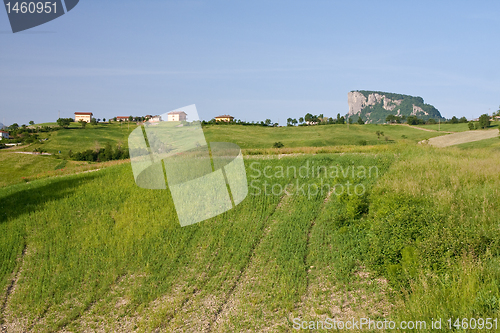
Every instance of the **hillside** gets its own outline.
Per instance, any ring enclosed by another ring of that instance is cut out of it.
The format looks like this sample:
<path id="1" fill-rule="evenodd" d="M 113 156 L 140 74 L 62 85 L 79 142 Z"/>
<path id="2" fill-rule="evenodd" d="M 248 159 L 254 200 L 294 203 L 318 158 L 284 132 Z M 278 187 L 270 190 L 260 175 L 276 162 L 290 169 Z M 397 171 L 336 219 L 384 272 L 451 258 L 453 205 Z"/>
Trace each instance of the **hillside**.
<path id="1" fill-rule="evenodd" d="M 379 320 L 430 320 L 434 318 L 480 317 L 497 318 L 500 280 L 498 245 L 500 165 L 498 152 L 486 151 L 436 150 L 426 146 L 394 147 L 391 152 L 372 154 L 327 154 L 268 159 L 250 158 L 245 160 L 249 182 L 253 181 L 246 199 L 234 209 L 209 220 L 183 228 L 179 227 L 170 191 L 140 189 L 135 185 L 130 165 L 121 165 L 91 173 L 47 179 L 0 188 L 0 288 L 4 293 L 0 299 L 0 323 L 7 332 L 29 331 L 36 332 L 292 332 L 293 319 L 324 320 L 326 316 L 340 320 L 367 318 Z M 378 173 L 366 178 L 350 172 L 333 177 L 322 174 L 298 179 L 289 170 L 313 165 L 339 168 L 378 167 Z M 309 186 L 348 184 L 363 184 L 365 192 L 358 196 L 324 191 L 307 194 Z M 288 185 L 289 195 L 276 191 Z M 264 180 L 269 183 L 268 192 L 264 193 Z M 305 195 L 300 192 L 300 184 L 305 184 Z"/>
<path id="2" fill-rule="evenodd" d="M 387 122 L 385 120 L 388 115 L 403 116 L 416 116 L 424 120 L 433 119 L 444 119 L 436 108 L 429 104 L 425 104 L 423 98 L 407 95 L 376 91 L 369 91 L 361 90 L 348 92 L 349 116 L 354 116 L 355 121 L 360 117 L 367 123 L 379 124 Z"/>

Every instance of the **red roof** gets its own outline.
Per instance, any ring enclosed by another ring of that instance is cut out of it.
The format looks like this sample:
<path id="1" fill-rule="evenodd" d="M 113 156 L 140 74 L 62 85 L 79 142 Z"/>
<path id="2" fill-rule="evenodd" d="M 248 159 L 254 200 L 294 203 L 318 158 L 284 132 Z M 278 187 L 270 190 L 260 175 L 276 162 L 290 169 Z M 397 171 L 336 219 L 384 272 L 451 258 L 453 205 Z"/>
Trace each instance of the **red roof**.
<path id="1" fill-rule="evenodd" d="M 129 116 L 118 116 L 115 118 L 120 119 L 129 119 Z"/>
<path id="2" fill-rule="evenodd" d="M 214 117 L 217 118 L 235 118 L 229 115 L 223 115 L 221 116 Z"/>
<path id="3" fill-rule="evenodd" d="M 93 113 L 89 112 L 74 112 L 75 115 L 93 115 Z"/>
<path id="4" fill-rule="evenodd" d="M 181 111 L 171 111 L 173 112 L 169 112 L 168 114 L 173 114 L 171 115 L 176 114 L 187 114 L 185 112 Z"/>
<path id="5" fill-rule="evenodd" d="M 1 130 L 0 129 L 0 133 L 4 133 L 8 134 L 8 132 Z"/>

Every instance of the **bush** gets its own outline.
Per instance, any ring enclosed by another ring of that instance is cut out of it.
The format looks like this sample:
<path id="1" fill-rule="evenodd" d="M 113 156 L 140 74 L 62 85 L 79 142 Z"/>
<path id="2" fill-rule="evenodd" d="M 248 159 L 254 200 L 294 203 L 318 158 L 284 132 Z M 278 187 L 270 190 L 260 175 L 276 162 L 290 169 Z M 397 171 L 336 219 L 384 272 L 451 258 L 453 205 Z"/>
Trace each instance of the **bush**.
<path id="1" fill-rule="evenodd" d="M 366 146 L 367 144 L 367 140 L 360 140 L 359 139 L 358 144 L 362 146 Z"/>
<path id="2" fill-rule="evenodd" d="M 484 129 L 490 126 L 490 116 L 488 114 L 484 114 L 479 117 L 479 124 L 480 128 Z"/>
<path id="3" fill-rule="evenodd" d="M 470 130 L 474 130 L 474 124 L 471 120 L 468 124 L 469 131 Z"/>
<path id="4" fill-rule="evenodd" d="M 114 160 L 126 159 L 130 157 L 128 149 L 122 149 L 119 145 L 114 150 L 108 142 L 105 147 L 98 150 L 94 150 L 90 149 L 82 152 L 78 152 L 74 154 L 70 151 L 68 154 L 70 158 L 72 158 L 77 161 L 99 162 L 103 162 L 107 161 Z"/>
<path id="5" fill-rule="evenodd" d="M 284 144 L 281 142 L 276 142 L 273 144 L 273 148 L 280 148 L 284 147 Z"/>

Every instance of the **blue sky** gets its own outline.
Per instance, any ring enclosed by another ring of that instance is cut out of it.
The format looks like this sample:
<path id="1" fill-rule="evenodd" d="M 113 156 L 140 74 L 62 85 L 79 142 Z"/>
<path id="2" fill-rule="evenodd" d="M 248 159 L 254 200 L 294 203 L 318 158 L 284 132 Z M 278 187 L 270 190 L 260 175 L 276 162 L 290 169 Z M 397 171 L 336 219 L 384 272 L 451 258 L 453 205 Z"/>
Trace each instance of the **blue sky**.
<path id="1" fill-rule="evenodd" d="M 92 111 L 97 119 L 122 115 L 160 114 L 190 104 L 196 104 L 201 119 L 209 119 L 221 114 L 229 114 L 246 121 L 269 119 L 284 124 L 288 117 L 297 118 L 307 113 L 332 115 L 348 113 L 347 93 L 352 90 L 377 90 L 420 96 L 440 110 L 444 117 L 459 116 L 476 117 L 483 113 L 497 111 L 500 103 L 500 2 L 421 1 L 417 4 L 400 1 L 172 1 L 82 0 L 72 11 L 55 20 L 24 32 L 12 34 L 5 9 L 0 9 L 0 122 L 17 123 L 56 121 L 59 110 L 62 117 L 72 117 L 74 111 Z"/>

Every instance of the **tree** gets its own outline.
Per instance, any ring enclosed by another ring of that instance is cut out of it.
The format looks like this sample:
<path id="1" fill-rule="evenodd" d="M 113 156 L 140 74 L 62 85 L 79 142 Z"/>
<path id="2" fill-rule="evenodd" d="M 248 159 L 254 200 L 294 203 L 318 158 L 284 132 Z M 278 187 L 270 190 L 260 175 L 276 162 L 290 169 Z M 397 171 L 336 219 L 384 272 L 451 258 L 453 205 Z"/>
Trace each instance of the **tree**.
<path id="1" fill-rule="evenodd" d="M 339 120 L 336 122 L 340 124 L 345 124 L 345 120 L 344 116 L 341 116 Z"/>
<path id="2" fill-rule="evenodd" d="M 490 116 L 488 114 L 484 114 L 479 117 L 479 126 L 484 129 L 490 126 Z"/>
<path id="3" fill-rule="evenodd" d="M 408 116 L 407 119 L 407 123 L 410 125 L 418 125 L 419 123 L 419 119 L 415 116 Z"/>
<path id="4" fill-rule="evenodd" d="M 57 120 L 57 124 L 62 127 L 67 128 L 73 120 L 72 118 L 60 118 L 58 119 Z"/>
<path id="5" fill-rule="evenodd" d="M 287 126 L 292 126 L 292 123 L 293 119 L 291 118 L 287 118 Z"/>
<path id="6" fill-rule="evenodd" d="M 292 120 L 292 124 L 294 125 L 298 125 L 296 124 L 298 123 L 296 119 L 295 118 Z"/>
<path id="7" fill-rule="evenodd" d="M 466 117 L 462 117 L 459 119 L 459 123 L 467 123 L 468 122 Z"/>
<path id="8" fill-rule="evenodd" d="M 305 122 L 311 122 L 313 118 L 313 115 L 309 113 L 307 113 L 304 118 Z"/>
<path id="9" fill-rule="evenodd" d="M 471 120 L 468 124 L 469 131 L 470 130 L 474 130 L 474 124 Z"/>
<path id="10" fill-rule="evenodd" d="M 302 117 L 299 118 L 299 123 L 303 123 L 304 122 L 304 118 Z"/>
<path id="11" fill-rule="evenodd" d="M 379 141 L 380 136 L 384 136 L 384 132 L 380 131 L 376 131 L 376 134 Z"/>
<path id="12" fill-rule="evenodd" d="M 81 128 L 85 128 L 87 124 L 88 123 L 82 120 L 79 120 L 79 122 L 81 126 Z"/>
<path id="13" fill-rule="evenodd" d="M 130 115 L 128 119 L 130 123 L 132 120 L 133 122 L 133 116 Z"/>
<path id="14" fill-rule="evenodd" d="M 29 121 L 29 125 L 34 125 L 35 124 L 34 121 L 30 120 L 32 121 Z"/>
<path id="15" fill-rule="evenodd" d="M 117 121 L 117 117 L 114 117 L 113 120 L 114 121 L 116 122 Z"/>
<path id="16" fill-rule="evenodd" d="M 353 124 L 353 119 L 349 117 L 348 120 L 349 124 Z"/>
<path id="17" fill-rule="evenodd" d="M 103 122 L 106 122 L 106 118 L 103 118 Z"/>
<path id="18" fill-rule="evenodd" d="M 451 124 L 455 124 L 459 123 L 459 122 L 456 116 L 453 116 L 450 121 Z"/>
<path id="19" fill-rule="evenodd" d="M 90 122 L 92 125 L 97 125 L 97 121 L 98 122 L 95 118 L 92 118 Z"/>
<path id="20" fill-rule="evenodd" d="M 428 123 L 431 124 L 436 124 L 436 120 L 432 118 L 428 120 Z"/>
<path id="21" fill-rule="evenodd" d="M 359 116 L 357 122 L 360 126 L 361 125 L 365 124 L 365 123 L 362 118 L 363 117 Z"/>
<path id="22" fill-rule="evenodd" d="M 268 126 L 271 124 L 271 119 L 266 119 L 265 121 L 265 125 Z"/>

